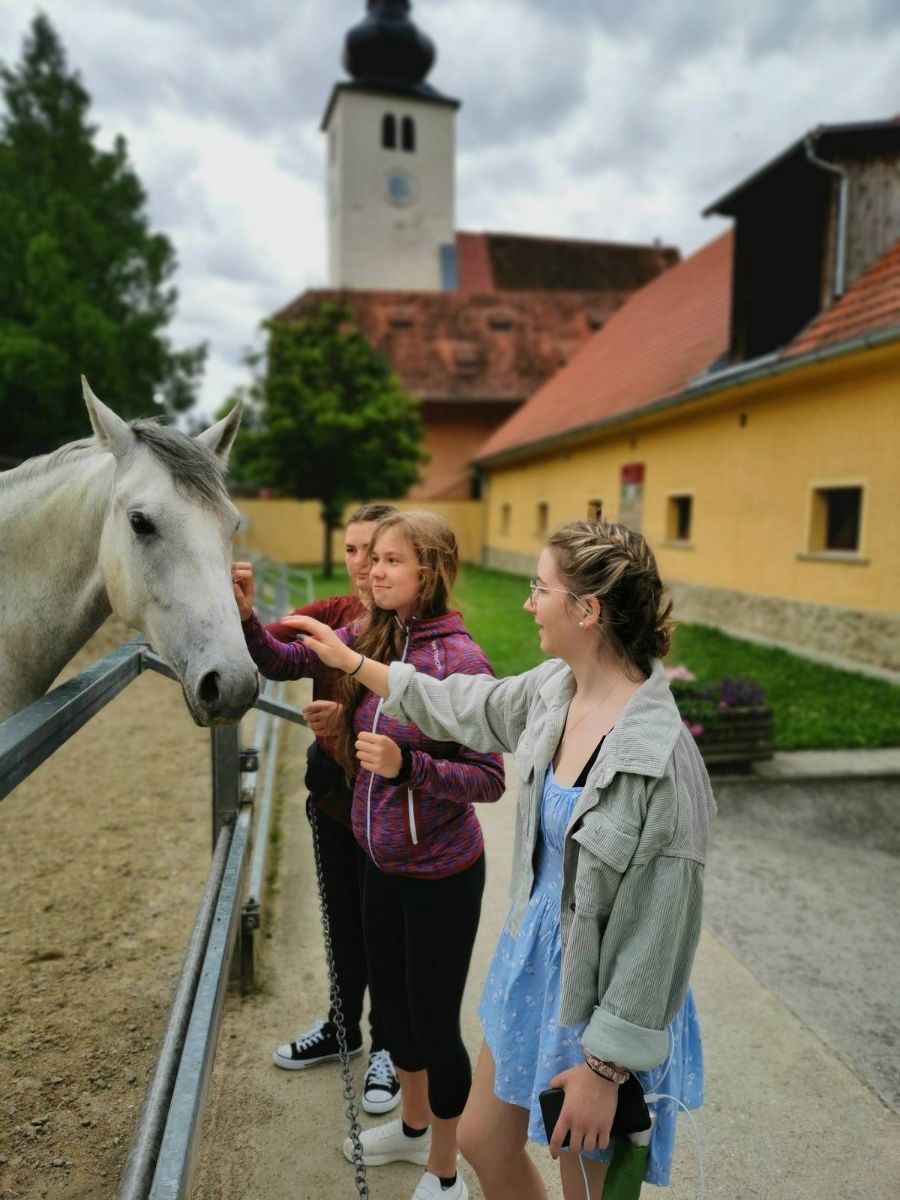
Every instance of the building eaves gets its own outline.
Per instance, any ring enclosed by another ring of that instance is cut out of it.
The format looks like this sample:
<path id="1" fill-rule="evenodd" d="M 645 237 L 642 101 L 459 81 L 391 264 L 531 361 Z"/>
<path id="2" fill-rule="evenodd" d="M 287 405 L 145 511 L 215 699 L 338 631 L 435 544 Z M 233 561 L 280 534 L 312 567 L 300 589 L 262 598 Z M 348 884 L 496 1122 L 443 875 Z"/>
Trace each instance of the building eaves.
<path id="1" fill-rule="evenodd" d="M 656 400 L 642 406 L 554 435 L 518 445 L 483 458 L 477 456 L 471 461 L 480 468 L 494 466 L 532 457 L 551 449 L 560 449 L 629 424 L 731 389 L 844 356 L 900 342 L 900 324 L 890 328 L 815 349 L 801 355 L 786 358 L 783 351 L 746 363 L 716 371 L 705 372 L 679 392 Z"/>
<path id="2" fill-rule="evenodd" d="M 765 178 L 787 163 L 793 157 L 802 158 L 805 154 L 807 144 L 825 153 L 866 141 L 875 143 L 879 146 L 900 144 L 900 122 L 895 118 L 885 120 L 817 126 L 787 147 L 703 210 L 703 216 L 718 215 L 733 216 L 735 203 Z"/>
<path id="3" fill-rule="evenodd" d="M 462 101 L 444 95 L 427 83 L 404 87 L 393 81 L 379 81 L 374 78 L 363 81 L 346 80 L 336 83 L 333 87 L 320 124 L 320 131 L 325 131 L 327 127 L 339 94 L 344 91 L 394 97 L 400 99 L 422 101 L 457 109 L 461 107 Z"/>

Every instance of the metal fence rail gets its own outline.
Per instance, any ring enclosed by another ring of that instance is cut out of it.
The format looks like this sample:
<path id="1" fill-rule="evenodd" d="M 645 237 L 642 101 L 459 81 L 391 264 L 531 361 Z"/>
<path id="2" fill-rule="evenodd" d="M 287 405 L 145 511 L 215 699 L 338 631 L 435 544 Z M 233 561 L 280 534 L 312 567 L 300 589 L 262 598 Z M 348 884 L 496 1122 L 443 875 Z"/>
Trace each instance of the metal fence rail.
<path id="1" fill-rule="evenodd" d="M 130 642 L 120 647 L 82 672 L 0 724 L 0 800 L 6 796 L 140 674 L 145 647 L 142 643 Z"/>
<path id="2" fill-rule="evenodd" d="M 189 1195 L 194 1159 L 233 954 L 240 930 L 242 981 L 246 987 L 255 973 L 255 935 L 259 924 L 281 719 L 306 725 L 301 712 L 284 702 L 281 687 L 259 698 L 256 730 L 261 751 L 241 751 L 237 725 L 211 729 L 213 858 L 153 1071 L 118 1190 L 116 1200 L 175 1200 Z M 5 797 L 142 673 L 149 669 L 175 680 L 175 674 L 141 639 L 123 645 L 0 725 L 0 799 Z M 276 564 L 267 616 L 284 614 L 288 606 L 289 574 Z M 243 786 L 242 775 L 255 782 L 258 765 L 264 764 L 264 782 L 250 874 L 250 895 L 244 891 L 252 842 L 255 786 Z"/>
<path id="3" fill-rule="evenodd" d="M 200 1125 L 205 1104 L 229 973 L 229 966 L 238 933 L 243 880 L 250 835 L 251 813 L 246 809 L 237 818 L 177 1074 L 149 1196 L 150 1200 L 179 1200 L 189 1194 Z"/>
<path id="4" fill-rule="evenodd" d="M 225 828 L 221 832 L 186 953 L 154 1069 L 140 1114 L 117 1194 L 119 1200 L 144 1200 L 157 1160 L 187 1031 L 231 844 L 231 829 Z"/>

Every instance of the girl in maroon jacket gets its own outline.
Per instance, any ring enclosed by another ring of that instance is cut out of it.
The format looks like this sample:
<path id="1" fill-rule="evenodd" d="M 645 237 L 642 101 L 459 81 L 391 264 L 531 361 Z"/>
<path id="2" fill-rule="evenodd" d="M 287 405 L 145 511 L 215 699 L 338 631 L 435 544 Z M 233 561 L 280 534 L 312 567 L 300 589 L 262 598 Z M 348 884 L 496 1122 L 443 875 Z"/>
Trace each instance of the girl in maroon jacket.
<path id="1" fill-rule="evenodd" d="M 362 887 L 365 857 L 351 830 L 351 790 L 335 757 L 336 746 L 327 729 L 342 678 L 337 672 L 314 679 L 312 703 L 304 707 L 304 716 L 316 740 L 309 745 L 305 784 L 308 792 L 306 810 L 310 820 L 316 819 L 324 896 L 329 922 L 338 998 L 345 1023 L 346 1041 L 351 1057 L 362 1053 L 361 1021 L 368 974 L 362 921 Z M 350 594 L 313 601 L 290 615 L 308 615 L 336 630 L 362 616 L 371 603 L 369 548 L 378 520 L 397 511 L 391 504 L 371 503 L 359 506 L 346 518 L 344 562 L 353 590 Z M 362 1105 L 366 1112 L 379 1115 L 393 1110 L 400 1102 L 400 1086 L 387 1046 L 384 1026 L 376 1003 L 370 1003 L 371 1051 L 362 1086 Z M 340 1058 L 334 1008 L 325 1019 L 319 1018 L 291 1041 L 275 1047 L 272 1062 L 283 1069 L 299 1071 Z M 241 600 L 253 592 L 252 563 L 234 562 L 232 576 L 239 583 Z M 296 630 L 276 621 L 265 626 L 268 632 L 283 642 L 296 641 Z"/>
<path id="2" fill-rule="evenodd" d="M 352 813 L 353 832 L 367 856 L 364 884 L 364 920 L 371 989 L 385 1022 L 389 1047 L 402 1083 L 402 1118 L 363 1133 L 364 1156 L 368 1166 L 403 1160 L 428 1166 L 412 1200 L 467 1200 L 467 1187 L 456 1171 L 456 1126 L 470 1088 L 471 1069 L 459 1027 L 460 1007 L 477 926 L 484 883 L 484 853 L 481 829 L 471 803 L 498 799 L 504 788 L 502 760 L 496 755 L 471 751 L 454 743 L 432 741 L 414 727 L 383 717 L 379 700 L 348 675 L 342 685 L 343 723 L 336 754 L 348 775 L 355 773 Z M 455 536 L 445 521 L 428 512 L 397 513 L 378 523 L 372 543 L 370 578 L 374 604 L 371 615 L 338 631 L 338 636 L 365 656 L 385 662 L 401 659 L 438 679 L 454 673 L 490 674 L 488 661 L 448 604 L 459 563 Z M 299 642 L 284 644 L 265 632 L 248 605 L 239 603 L 248 646 L 263 675 L 277 679 L 317 676 L 330 670 Z M 352 1158 L 349 1139 L 344 1152 Z"/>

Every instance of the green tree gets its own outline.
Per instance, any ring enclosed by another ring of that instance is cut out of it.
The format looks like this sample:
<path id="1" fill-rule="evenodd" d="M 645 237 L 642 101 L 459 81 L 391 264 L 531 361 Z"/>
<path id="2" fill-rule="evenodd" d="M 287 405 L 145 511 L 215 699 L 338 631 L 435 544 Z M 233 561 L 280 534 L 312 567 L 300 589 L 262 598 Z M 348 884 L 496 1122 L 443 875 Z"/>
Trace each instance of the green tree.
<path id="1" fill-rule="evenodd" d="M 234 474 L 248 484 L 274 486 L 297 498 L 320 500 L 323 526 L 323 571 L 328 578 L 332 574 L 331 533 L 340 525 L 344 508 L 350 501 L 403 496 L 416 479 L 419 464 L 426 459 L 421 445 L 424 433 L 418 403 L 404 392 L 387 364 L 351 324 L 348 310 L 332 304 L 322 304 L 302 320 L 266 322 L 267 348 L 264 356 L 250 356 L 249 364 L 261 369 L 247 395 L 248 407 L 232 460 Z"/>
<path id="2" fill-rule="evenodd" d="M 38 15 L 25 39 L 21 61 L 14 70 L 3 65 L 0 76 L 5 107 L 0 121 L 0 453 L 25 458 L 86 434 L 79 384 L 80 373 L 126 417 L 156 410 L 169 415 L 192 406 L 206 348 L 174 351 L 164 331 L 173 314 L 178 293 L 170 284 L 176 266 L 173 247 L 165 236 L 151 232 L 145 212 L 146 194 L 128 162 L 125 140 L 119 136 L 109 152 L 95 146 L 96 127 L 88 123 L 90 99 L 77 74 L 68 71 L 64 48 L 46 16 Z"/>

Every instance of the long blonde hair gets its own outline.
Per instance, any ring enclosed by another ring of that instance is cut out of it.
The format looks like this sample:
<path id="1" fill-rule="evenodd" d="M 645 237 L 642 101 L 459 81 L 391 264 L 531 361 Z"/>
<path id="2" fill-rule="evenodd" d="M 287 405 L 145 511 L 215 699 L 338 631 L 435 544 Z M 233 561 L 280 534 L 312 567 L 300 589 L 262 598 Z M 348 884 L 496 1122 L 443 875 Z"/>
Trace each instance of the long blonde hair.
<path id="1" fill-rule="evenodd" d="M 445 520 L 429 511 L 392 512 L 379 521 L 373 533 L 370 548 L 370 555 L 379 536 L 393 529 L 411 545 L 417 562 L 420 580 L 414 613 L 418 618 L 429 618 L 445 614 L 450 608 L 453 586 L 458 572 L 459 554 L 455 535 Z M 352 646 L 362 654 L 379 662 L 390 662 L 398 653 L 400 628 L 395 612 L 374 606 L 363 620 L 359 635 Z M 346 677 L 341 683 L 338 696 L 343 706 L 343 724 L 337 742 L 336 757 L 349 779 L 356 771 L 353 718 L 365 690 L 355 678 Z"/>

